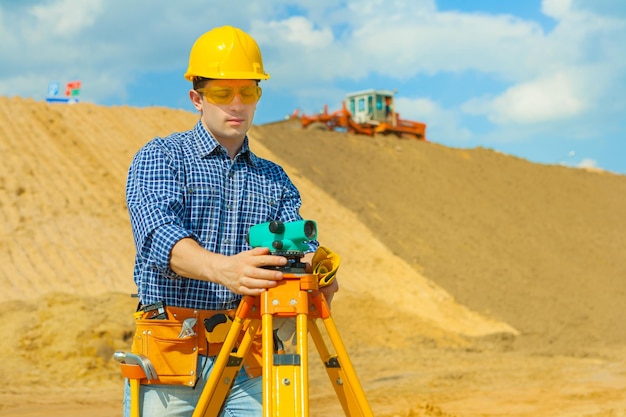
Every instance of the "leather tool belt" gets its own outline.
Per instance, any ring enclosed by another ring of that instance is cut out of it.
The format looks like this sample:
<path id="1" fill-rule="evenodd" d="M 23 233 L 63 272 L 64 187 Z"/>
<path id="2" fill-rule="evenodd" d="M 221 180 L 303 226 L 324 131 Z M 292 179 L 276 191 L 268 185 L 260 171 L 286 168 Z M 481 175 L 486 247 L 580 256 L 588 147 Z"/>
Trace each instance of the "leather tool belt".
<path id="1" fill-rule="evenodd" d="M 209 343 L 205 335 L 204 320 L 218 314 L 224 314 L 233 318 L 237 310 L 198 310 L 165 306 L 166 315 L 164 319 L 158 318 L 147 318 L 148 314 L 137 313 L 135 317 L 136 329 L 132 345 L 131 352 L 148 356 L 154 367 L 158 378 L 150 381 L 146 379 L 141 380 L 141 384 L 155 384 L 195 386 L 198 378 L 198 355 L 209 356 L 217 356 L 223 343 Z M 260 376 L 262 372 L 261 368 L 262 358 L 261 350 L 262 342 L 262 334 L 259 330 L 255 338 L 249 353 L 244 361 L 244 368 L 250 377 Z M 244 323 L 240 338 L 248 327 L 248 323 Z"/>

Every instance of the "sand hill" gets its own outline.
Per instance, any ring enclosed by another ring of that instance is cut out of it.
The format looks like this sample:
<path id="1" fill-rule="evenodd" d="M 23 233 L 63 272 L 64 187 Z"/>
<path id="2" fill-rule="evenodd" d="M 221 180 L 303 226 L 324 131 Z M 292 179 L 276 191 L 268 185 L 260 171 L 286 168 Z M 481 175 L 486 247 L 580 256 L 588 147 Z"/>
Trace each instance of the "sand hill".
<path id="1" fill-rule="evenodd" d="M 626 323 L 622 318 L 626 297 L 626 259 L 624 255 L 626 176 L 537 164 L 484 149 L 463 150 L 393 137 L 372 138 L 302 129 L 294 120 L 254 127 L 250 134 L 254 152 L 283 164 L 304 198 L 303 216 L 317 220 L 322 242 L 342 255 L 341 289 L 333 305 L 334 316 L 376 416 L 626 416 Z M 79 416 L 89 410 L 91 417 L 121 415 L 121 378 L 111 356 L 116 349 L 127 349 L 133 329 L 132 266 L 134 251 L 124 200 L 125 173 L 135 150 L 152 137 L 190 128 L 198 118 L 194 113 L 161 108 L 103 107 L 89 104 L 53 105 L 24 99 L 0 97 L 0 213 L 4 223 L 0 240 L 0 316 L 2 327 L 0 346 L 3 379 L 0 383 L 0 416 Z M 323 371 L 311 370 L 312 415 L 342 415 Z"/>

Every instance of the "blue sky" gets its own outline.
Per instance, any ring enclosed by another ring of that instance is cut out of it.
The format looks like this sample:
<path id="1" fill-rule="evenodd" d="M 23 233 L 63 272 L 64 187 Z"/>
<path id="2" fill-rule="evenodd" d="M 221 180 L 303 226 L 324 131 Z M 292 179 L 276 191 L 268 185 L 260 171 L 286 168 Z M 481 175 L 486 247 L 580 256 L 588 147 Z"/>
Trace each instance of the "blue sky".
<path id="1" fill-rule="evenodd" d="M 626 1 L 620 0 L 286 0 L 174 1 L 156 0 L 0 0 L 0 95 L 45 99 L 49 82 L 82 81 L 81 100 L 103 105 L 160 106 L 193 110 L 187 98 L 189 83 L 183 79 L 190 48 L 196 38 L 210 28 L 227 24 L 242 28 L 258 40 L 270 80 L 263 82 L 264 94 L 255 119 L 257 124 L 280 120 L 297 109 L 307 114 L 316 113 L 327 103 L 331 110 L 339 109 L 345 93 L 372 88 L 397 89 L 396 108 L 402 118 L 426 122 L 429 141 L 460 148 L 485 147 L 541 163 L 599 168 L 626 175 Z"/>

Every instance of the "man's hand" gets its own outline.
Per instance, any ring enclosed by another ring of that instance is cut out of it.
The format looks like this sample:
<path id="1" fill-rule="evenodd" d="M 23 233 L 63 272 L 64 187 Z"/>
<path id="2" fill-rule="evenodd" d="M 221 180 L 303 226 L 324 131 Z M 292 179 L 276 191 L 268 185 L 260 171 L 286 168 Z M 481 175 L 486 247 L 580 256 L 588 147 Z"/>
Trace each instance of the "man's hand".
<path id="1" fill-rule="evenodd" d="M 227 256 L 211 252 L 203 248 L 194 240 L 190 238 L 184 238 L 177 242 L 172 249 L 170 256 L 170 267 L 177 274 L 184 277 L 218 283 L 224 286 L 236 294 L 257 296 L 267 289 L 277 286 L 276 282 L 283 278 L 282 272 L 263 268 L 269 266 L 284 266 L 287 262 L 287 258 L 280 256 L 270 255 L 269 249 L 261 247 L 242 252 L 232 256 Z"/>
<path id="2" fill-rule="evenodd" d="M 267 289 L 276 286 L 278 281 L 283 278 L 282 272 L 263 268 L 269 266 L 284 266 L 287 262 L 287 258 L 280 256 L 270 255 L 269 248 L 259 247 L 231 256 L 222 256 L 222 259 L 214 267 L 216 280 L 219 284 L 223 285 L 231 291 L 238 294 L 256 296 L 260 294 Z"/>

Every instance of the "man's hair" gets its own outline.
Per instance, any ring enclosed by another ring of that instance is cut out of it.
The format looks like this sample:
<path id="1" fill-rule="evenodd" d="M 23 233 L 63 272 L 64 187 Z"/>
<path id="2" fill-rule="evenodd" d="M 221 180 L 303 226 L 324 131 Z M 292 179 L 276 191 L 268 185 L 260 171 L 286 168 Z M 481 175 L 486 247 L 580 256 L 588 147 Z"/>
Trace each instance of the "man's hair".
<path id="1" fill-rule="evenodd" d="M 206 82 L 210 80 L 210 78 L 206 78 L 197 76 L 193 78 L 193 89 L 196 90 L 197 90 L 205 86 Z"/>

